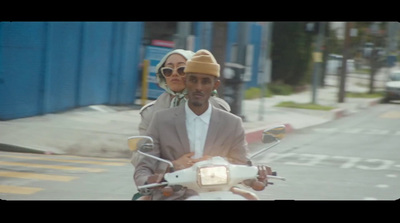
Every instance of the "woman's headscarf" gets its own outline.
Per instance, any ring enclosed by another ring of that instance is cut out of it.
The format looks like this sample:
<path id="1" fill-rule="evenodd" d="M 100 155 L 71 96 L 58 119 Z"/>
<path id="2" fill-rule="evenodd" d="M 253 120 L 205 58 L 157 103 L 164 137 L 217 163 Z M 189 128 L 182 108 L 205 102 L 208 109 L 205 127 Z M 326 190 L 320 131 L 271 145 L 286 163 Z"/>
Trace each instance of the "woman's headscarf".
<path id="1" fill-rule="evenodd" d="M 165 77 L 161 74 L 161 69 L 164 65 L 168 57 L 172 54 L 177 54 L 181 55 L 187 60 L 191 59 L 191 58 L 194 54 L 194 52 L 187 50 L 180 49 L 176 49 L 172 51 L 171 51 L 163 57 L 160 61 L 156 66 L 156 79 L 158 83 L 159 86 L 164 89 L 168 93 L 175 96 L 171 102 L 170 107 L 174 107 L 179 105 L 179 104 L 182 99 L 185 101 L 185 96 L 187 92 L 186 88 L 181 92 L 175 92 L 173 91 L 167 86 Z"/>

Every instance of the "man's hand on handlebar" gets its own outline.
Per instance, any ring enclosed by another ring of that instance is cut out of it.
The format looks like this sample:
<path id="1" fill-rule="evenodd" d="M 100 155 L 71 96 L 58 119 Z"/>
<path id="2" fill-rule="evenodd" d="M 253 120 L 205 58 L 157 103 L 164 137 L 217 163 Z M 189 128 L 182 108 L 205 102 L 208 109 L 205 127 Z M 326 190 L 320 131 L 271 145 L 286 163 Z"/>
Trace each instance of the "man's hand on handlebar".
<path id="1" fill-rule="evenodd" d="M 258 191 L 260 191 L 264 189 L 268 184 L 268 176 L 266 175 L 272 175 L 272 171 L 270 167 L 265 165 L 259 165 L 257 166 L 258 170 L 258 174 L 257 179 L 243 181 L 243 184 L 250 187 L 255 190 Z"/>
<path id="2" fill-rule="evenodd" d="M 163 179 L 164 174 L 158 173 L 156 174 L 150 175 L 147 179 L 146 183 L 144 184 L 160 183 Z"/>

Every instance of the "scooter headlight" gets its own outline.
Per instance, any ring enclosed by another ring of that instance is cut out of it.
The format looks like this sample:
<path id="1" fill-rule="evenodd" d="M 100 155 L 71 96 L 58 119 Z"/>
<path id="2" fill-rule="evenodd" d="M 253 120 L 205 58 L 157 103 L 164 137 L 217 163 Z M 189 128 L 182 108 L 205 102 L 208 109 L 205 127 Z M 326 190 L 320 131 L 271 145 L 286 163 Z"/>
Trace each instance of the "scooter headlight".
<path id="1" fill-rule="evenodd" d="M 200 167 L 198 170 L 198 184 L 201 186 L 208 186 L 223 185 L 228 184 L 228 176 L 229 176 L 228 172 L 228 168 L 225 166 L 210 166 L 208 167 Z"/>

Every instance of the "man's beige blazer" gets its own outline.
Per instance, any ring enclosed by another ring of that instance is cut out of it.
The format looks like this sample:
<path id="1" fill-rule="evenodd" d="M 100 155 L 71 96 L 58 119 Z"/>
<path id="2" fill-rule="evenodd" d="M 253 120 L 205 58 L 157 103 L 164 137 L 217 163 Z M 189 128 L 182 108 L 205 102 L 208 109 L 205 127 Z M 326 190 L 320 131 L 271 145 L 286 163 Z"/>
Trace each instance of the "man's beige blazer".
<path id="1" fill-rule="evenodd" d="M 247 155 L 248 150 L 247 143 L 245 139 L 245 133 L 241 118 L 233 114 L 217 108 L 213 106 L 204 149 L 204 155 L 217 156 L 222 156 L 227 158 L 232 162 L 246 164 L 248 160 Z M 183 155 L 190 152 L 189 140 L 187 135 L 186 124 L 185 106 L 180 106 L 158 111 L 154 114 L 147 131 L 147 135 L 153 138 L 154 142 L 154 148 L 151 154 L 172 161 L 177 159 Z M 153 159 L 143 158 L 135 168 L 134 178 L 136 185 L 143 185 L 146 181 L 148 176 L 154 173 L 157 162 Z M 189 194 L 184 195 L 184 191 L 181 194 L 167 199 L 185 199 Z M 154 199 L 163 199 L 161 194 L 154 195 Z M 182 198 L 176 198 L 180 196 Z"/>

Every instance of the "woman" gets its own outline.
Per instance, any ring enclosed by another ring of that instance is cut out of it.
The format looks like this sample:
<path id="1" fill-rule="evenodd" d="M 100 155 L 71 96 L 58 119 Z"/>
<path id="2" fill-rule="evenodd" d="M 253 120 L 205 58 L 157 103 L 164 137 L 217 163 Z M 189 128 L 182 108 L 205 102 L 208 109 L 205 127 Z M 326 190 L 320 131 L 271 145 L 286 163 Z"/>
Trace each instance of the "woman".
<path id="1" fill-rule="evenodd" d="M 185 75 L 184 70 L 187 60 L 193 56 L 194 52 L 187 50 L 179 49 L 175 49 L 164 56 L 156 67 L 156 79 L 159 86 L 165 90 L 156 100 L 142 107 L 140 111 L 141 121 L 139 124 L 139 131 L 140 135 L 146 135 L 146 131 L 149 124 L 155 111 L 172 107 L 183 105 L 186 100 L 186 92 L 184 80 Z M 210 104 L 216 107 L 230 112 L 230 107 L 228 103 L 222 99 L 215 96 L 210 97 Z"/>

